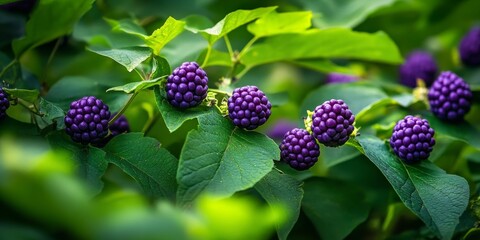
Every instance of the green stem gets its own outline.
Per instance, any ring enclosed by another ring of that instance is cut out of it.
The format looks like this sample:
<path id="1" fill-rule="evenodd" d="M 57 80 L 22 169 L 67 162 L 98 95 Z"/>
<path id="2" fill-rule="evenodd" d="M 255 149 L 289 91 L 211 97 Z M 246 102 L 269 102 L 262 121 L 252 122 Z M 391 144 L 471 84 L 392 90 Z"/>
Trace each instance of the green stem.
<path id="1" fill-rule="evenodd" d="M 259 38 L 255 36 L 255 37 L 252 38 L 244 47 L 240 52 L 237 57 L 237 59 L 240 59 L 243 54 L 247 51 L 248 51 L 248 50 Z"/>
<path id="2" fill-rule="evenodd" d="M 44 82 L 48 75 L 48 70 L 59 47 L 62 41 L 62 38 L 58 38 L 52 51 L 49 56 L 44 69 L 42 75 L 40 79 L 43 83 Z"/>
<path id="3" fill-rule="evenodd" d="M 231 45 L 231 44 L 227 35 L 225 35 L 224 38 L 230 57 L 231 55 L 232 60 L 236 59 L 235 58 L 232 46 Z"/>
<path id="4" fill-rule="evenodd" d="M 147 135 L 153 127 L 155 123 L 158 119 L 160 114 L 158 113 L 160 112 L 156 112 L 154 116 L 152 117 L 154 118 L 149 119 L 143 128 L 142 131 L 145 134 L 143 135 Z"/>
<path id="5" fill-rule="evenodd" d="M 246 69 L 244 69 L 235 77 L 239 78 L 243 77 L 251 68 L 247 67 L 244 68 Z"/>
<path id="6" fill-rule="evenodd" d="M 109 126 L 115 122 L 125 111 L 134 99 L 138 94 L 138 92 L 134 92 L 130 97 L 127 102 L 121 109 L 108 123 Z"/>
<path id="7" fill-rule="evenodd" d="M 33 108 L 32 110 L 32 107 L 29 106 L 24 102 L 25 101 L 19 98 L 17 98 L 17 103 L 19 104 L 26 109 L 31 112 L 31 113 L 41 117 L 43 117 L 43 114 L 40 114 L 36 108 L 34 104 L 33 107 L 34 108 L 35 108 L 36 111 L 35 112 Z"/>
<path id="8" fill-rule="evenodd" d="M 207 52 L 205 56 L 205 58 L 201 66 L 203 68 L 205 67 L 207 63 L 211 53 L 212 47 L 210 44 L 207 48 Z"/>
<path id="9" fill-rule="evenodd" d="M 223 90 L 209 88 L 208 91 L 217 93 L 229 96 L 232 94 L 225 91 L 221 91 Z"/>
<path id="10" fill-rule="evenodd" d="M 13 66 L 17 61 L 17 59 L 13 59 L 15 60 L 12 60 L 9 64 L 4 67 L 0 73 L 0 77 L 1 77 L 5 74 L 7 70 Z"/>

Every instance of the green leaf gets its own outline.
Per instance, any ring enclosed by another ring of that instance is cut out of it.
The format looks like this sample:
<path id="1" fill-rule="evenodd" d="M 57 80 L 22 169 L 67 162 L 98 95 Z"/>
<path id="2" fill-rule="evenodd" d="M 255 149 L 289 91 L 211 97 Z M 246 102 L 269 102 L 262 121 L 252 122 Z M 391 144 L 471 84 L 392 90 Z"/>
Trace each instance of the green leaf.
<path id="1" fill-rule="evenodd" d="M 356 149 L 348 145 L 344 145 L 339 147 L 334 148 L 328 147 L 321 147 L 321 154 L 320 156 L 324 163 L 326 167 L 330 168 L 334 166 L 353 159 L 360 155 L 359 151 Z"/>
<path id="2" fill-rule="evenodd" d="M 118 63 L 122 65 L 130 72 L 143 62 L 150 57 L 152 53 L 150 49 L 145 47 L 126 47 L 128 48 L 114 49 L 99 49 L 87 48 L 87 50 L 91 51 L 100 55 L 108 57 L 112 59 Z"/>
<path id="3" fill-rule="evenodd" d="M 291 33 L 297 33 L 302 32 L 311 27 L 312 12 L 308 11 L 302 12 L 290 12 L 282 13 L 272 12 L 258 19 L 253 23 L 252 23 L 247 26 L 247 30 L 258 38 L 280 34 Z"/>
<path id="4" fill-rule="evenodd" d="M 131 19 L 113 20 L 115 19 L 105 19 L 112 27 L 113 32 L 114 31 L 118 31 L 127 33 L 133 35 L 135 35 L 143 39 L 146 37 L 146 33 L 144 29 Z"/>
<path id="5" fill-rule="evenodd" d="M 169 17 L 166 21 L 163 26 L 156 30 L 149 36 L 145 38 L 146 43 L 153 51 L 155 55 L 159 55 L 161 49 L 169 42 L 181 33 L 184 29 L 185 22 L 177 20 L 171 17 Z"/>
<path id="6" fill-rule="evenodd" d="M 300 3 L 304 9 L 310 9 L 315 12 L 314 25 L 320 28 L 333 27 L 353 27 L 357 25 L 378 9 L 389 6 L 398 0 L 373 0 L 365 2 L 352 0 L 319 0 L 315 1 L 307 0 L 300 0 Z"/>
<path id="7" fill-rule="evenodd" d="M 255 188 L 268 203 L 273 206 L 282 206 L 285 211 L 285 217 L 286 221 L 282 224 L 276 226 L 277 230 L 278 239 L 287 239 L 288 235 L 297 221 L 300 211 L 301 204 L 304 192 L 301 186 L 303 184 L 288 174 L 283 174 L 273 169 L 269 174 L 256 183 Z"/>
<path id="8" fill-rule="evenodd" d="M 145 89 L 155 86 L 159 85 L 164 78 L 163 77 L 155 79 L 142 81 L 129 83 L 122 86 L 119 86 L 107 89 L 107 92 L 112 91 L 122 91 L 128 94 L 135 92 L 138 92 Z"/>
<path id="9" fill-rule="evenodd" d="M 64 127 L 64 118 L 65 114 L 63 110 L 59 107 L 52 103 L 42 98 L 40 98 L 39 107 L 39 111 L 42 116 L 34 115 L 35 118 L 38 126 L 40 129 L 44 129 L 47 127 L 53 125 L 51 124 L 56 124 L 56 128 L 59 129 L 63 129 Z"/>
<path id="10" fill-rule="evenodd" d="M 156 139 L 148 137 L 144 137 L 142 133 L 129 133 L 116 136 L 103 148 L 107 154 L 106 158 L 112 163 L 116 165 L 138 182 L 138 183 L 146 194 L 151 197 L 163 197 L 171 199 L 175 199 L 176 184 L 175 175 L 178 163 L 177 159 L 164 148 L 161 148 L 160 144 Z"/>
<path id="11" fill-rule="evenodd" d="M 29 103 L 35 103 L 38 99 L 39 95 L 39 91 L 36 89 L 32 90 L 26 89 L 13 89 L 3 88 L 4 91 L 8 93 L 10 98 L 19 98 Z"/>
<path id="12" fill-rule="evenodd" d="M 86 96 L 95 96 L 103 100 L 109 107 L 113 113 L 123 106 L 129 96 L 122 93 L 106 93 L 107 89 L 118 84 L 119 81 L 105 78 L 96 78 L 78 77 L 74 77 L 64 77 L 54 84 L 50 89 L 46 97 L 47 100 L 55 104 L 66 111 L 68 110 L 71 102 Z"/>
<path id="13" fill-rule="evenodd" d="M 179 185 L 177 196 L 177 201 L 183 205 L 189 204 L 202 193 L 207 193 L 227 197 L 238 191 L 247 189 L 253 186 L 272 170 L 273 164 L 273 159 L 279 159 L 279 149 L 276 143 L 264 135 L 256 132 L 243 130 L 234 126 L 229 120 L 212 110 L 207 114 L 199 117 L 199 128 L 189 132 L 180 156 L 177 178 Z"/>
<path id="14" fill-rule="evenodd" d="M 465 121 L 460 123 L 449 123 L 441 120 L 432 115 L 429 111 L 428 113 L 423 113 L 422 116 L 428 120 L 431 127 L 435 130 L 437 138 L 439 136 L 447 137 L 447 138 L 459 140 L 471 145 L 476 148 L 480 150 L 480 130 L 471 124 Z"/>
<path id="15" fill-rule="evenodd" d="M 345 238 L 352 230 L 367 219 L 370 207 L 366 201 L 365 194 L 355 186 L 341 181 L 323 178 L 311 178 L 305 181 L 304 188 L 305 193 L 302 203 L 302 207 L 304 212 L 311 220 L 320 236 L 324 239 L 340 240 Z"/>
<path id="16" fill-rule="evenodd" d="M 88 185 L 94 192 L 96 194 L 100 193 L 104 185 L 102 178 L 106 171 L 108 166 L 108 163 L 105 158 L 105 152 L 100 149 L 90 146 L 86 146 L 74 143 L 63 131 L 57 131 L 46 136 L 52 148 L 64 151 L 66 151 L 71 154 L 72 158 L 77 163 L 77 172 L 80 177 L 86 181 Z"/>
<path id="17" fill-rule="evenodd" d="M 301 33 L 284 34 L 270 37 L 265 39 L 265 41 L 254 45 L 241 56 L 240 61 L 249 68 L 259 65 L 279 61 L 288 61 L 301 59 L 324 58 L 333 58 L 356 59 L 380 62 L 394 64 L 398 64 L 403 61 L 398 49 L 394 42 L 385 33 L 381 32 L 372 33 L 356 32 L 349 29 L 337 28 L 322 30 L 312 30 Z"/>
<path id="18" fill-rule="evenodd" d="M 170 132 L 174 132 L 176 130 L 186 121 L 192 119 L 198 118 L 198 117 L 208 113 L 208 107 L 200 105 L 196 107 L 183 110 L 173 107 L 168 101 L 165 96 L 165 90 L 159 87 L 155 87 L 154 91 L 156 103 L 164 120 L 167 127 Z"/>
<path id="19" fill-rule="evenodd" d="M 273 11 L 277 7 L 266 7 L 264 8 L 259 8 L 251 10 L 239 10 L 232 12 L 228 14 L 220 21 L 212 27 L 204 30 L 200 30 L 198 31 L 204 33 L 210 45 L 212 45 L 218 40 L 230 32 L 243 25 L 248 23 L 269 13 Z M 190 31 L 192 28 L 189 28 Z"/>
<path id="20" fill-rule="evenodd" d="M 26 34 L 23 38 L 13 41 L 13 49 L 17 57 L 19 57 L 25 52 L 29 50 L 63 35 L 73 32 L 73 26 L 80 18 L 84 14 L 90 9 L 94 0 L 78 0 L 74 1 L 66 0 L 40 0 L 26 25 Z"/>
<path id="21" fill-rule="evenodd" d="M 338 73 L 350 74 L 357 75 L 359 74 L 358 70 L 356 70 L 350 67 L 346 66 L 340 66 L 327 59 L 301 59 L 299 60 L 295 60 L 290 62 L 299 66 L 320 72 L 327 73 L 335 72 Z"/>
<path id="22" fill-rule="evenodd" d="M 313 111 L 315 107 L 321 104 L 325 101 L 332 99 L 341 99 L 345 101 L 353 113 L 356 114 L 362 111 L 363 109 L 388 96 L 385 93 L 378 89 L 370 86 L 364 85 L 361 83 L 351 83 L 349 84 L 331 84 L 325 85 L 311 92 L 304 100 L 301 107 L 301 114 L 305 115 L 307 110 Z"/>
<path id="23" fill-rule="evenodd" d="M 450 239 L 458 223 L 460 217 L 468 205 L 469 197 L 469 187 L 467 181 L 463 178 L 459 176 L 448 174 L 434 164 L 429 161 L 423 161 L 418 164 L 411 165 L 405 164 L 391 152 L 387 143 L 373 136 L 366 136 L 365 135 L 357 138 L 366 155 L 382 172 L 393 187 L 404 204 L 417 215 L 436 236 L 441 239 Z"/>

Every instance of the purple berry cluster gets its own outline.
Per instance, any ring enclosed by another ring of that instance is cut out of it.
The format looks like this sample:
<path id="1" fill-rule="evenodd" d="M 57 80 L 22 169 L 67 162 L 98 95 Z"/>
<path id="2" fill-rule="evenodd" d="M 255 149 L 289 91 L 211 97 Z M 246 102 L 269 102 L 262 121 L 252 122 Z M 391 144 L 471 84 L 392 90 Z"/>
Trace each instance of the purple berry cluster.
<path id="1" fill-rule="evenodd" d="M 235 89 L 231 95 L 228 100 L 228 113 L 229 117 L 233 122 L 237 126 L 249 130 L 255 129 L 266 122 L 271 114 L 271 104 L 265 94 L 255 86 L 246 86 Z"/>
<path id="2" fill-rule="evenodd" d="M 428 53 L 423 51 L 414 51 L 408 55 L 406 60 L 404 64 L 399 67 L 400 82 L 404 85 L 413 88 L 417 86 L 417 79 L 421 79 L 425 82 L 426 86 L 430 86 L 434 81 L 438 71 L 438 68 L 434 58 Z"/>
<path id="3" fill-rule="evenodd" d="M 440 75 L 429 90 L 428 97 L 432 113 L 440 119 L 450 121 L 459 121 L 463 119 L 464 115 L 468 113 L 471 107 L 472 93 L 468 84 L 461 78 L 454 73 L 449 71 L 440 73 Z"/>
<path id="4" fill-rule="evenodd" d="M 195 62 L 184 62 L 183 64 L 175 69 L 172 74 L 168 76 L 166 87 L 167 100 L 175 107 L 183 109 L 194 107 L 200 104 L 206 98 L 208 89 L 208 78 L 206 72 Z"/>
<path id="5" fill-rule="evenodd" d="M 476 66 L 480 66 L 480 27 L 473 27 L 463 38 L 460 43 L 459 48 L 460 57 L 464 65 L 472 67 Z"/>
<path id="6" fill-rule="evenodd" d="M 311 128 L 313 135 L 318 141 L 326 146 L 333 147 L 337 147 L 346 143 L 354 130 L 353 124 L 356 118 L 343 100 L 331 99 L 316 107 L 313 114 Z"/>
<path id="7" fill-rule="evenodd" d="M 6 111 L 9 107 L 10 105 L 9 101 L 7 97 L 7 95 L 4 91 L 3 88 L 0 87 L 0 120 L 2 120 L 6 115 Z"/>
<path id="8" fill-rule="evenodd" d="M 127 118 L 123 115 L 122 115 L 118 118 L 109 126 L 110 134 L 95 143 L 94 145 L 98 147 L 103 147 L 114 137 L 124 133 L 130 132 L 130 129 L 129 124 Z M 111 114 L 111 119 L 110 117 L 109 121 L 117 114 L 115 113 L 116 114 Z"/>
<path id="9" fill-rule="evenodd" d="M 126 133 L 130 131 L 129 123 L 127 119 L 124 115 L 122 115 L 109 126 L 109 129 L 112 137 L 119 135 L 123 133 Z M 115 114 L 112 115 L 112 116 L 113 117 Z"/>
<path id="10" fill-rule="evenodd" d="M 430 126 L 427 120 L 409 115 L 404 117 L 404 119 L 398 121 L 395 126 L 390 140 L 390 145 L 398 157 L 407 163 L 415 163 L 428 158 L 435 144 L 434 136 L 435 132 Z"/>
<path id="11" fill-rule="evenodd" d="M 328 73 L 325 78 L 325 82 L 329 84 L 353 82 L 358 80 L 358 77 L 356 76 L 346 74 L 336 73 Z"/>
<path id="12" fill-rule="evenodd" d="M 108 134 L 108 122 L 111 116 L 108 106 L 101 100 L 93 96 L 87 96 L 75 101 L 70 104 L 70 108 L 65 117 L 66 133 L 76 142 L 86 145 L 86 144 L 98 142 Z"/>
<path id="13" fill-rule="evenodd" d="M 314 137 L 310 133 L 304 129 L 294 128 L 286 133 L 284 137 L 280 146 L 281 156 L 281 160 L 285 162 L 295 169 L 300 170 L 304 170 L 308 169 L 314 165 L 317 161 L 320 154 L 319 146 L 316 142 Z"/>

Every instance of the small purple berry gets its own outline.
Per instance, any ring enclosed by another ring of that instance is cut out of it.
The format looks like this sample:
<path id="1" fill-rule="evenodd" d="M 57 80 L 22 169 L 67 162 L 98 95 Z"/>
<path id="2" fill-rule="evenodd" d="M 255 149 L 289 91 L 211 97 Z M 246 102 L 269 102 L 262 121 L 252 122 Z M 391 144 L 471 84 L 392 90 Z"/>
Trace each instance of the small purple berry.
<path id="1" fill-rule="evenodd" d="M 308 169 L 314 165 L 317 161 L 320 154 L 320 149 L 313 136 L 307 131 L 303 129 L 295 128 L 285 133 L 284 137 L 280 146 L 281 156 L 281 160 L 287 163 L 293 168 L 297 170 L 304 170 Z"/>
<path id="2" fill-rule="evenodd" d="M 453 122 L 463 120 L 464 116 L 469 112 L 473 96 L 469 86 L 463 79 L 454 73 L 449 71 L 444 71 L 440 75 L 429 90 L 428 94 L 428 98 L 432 113 L 440 119 Z"/>
<path id="3" fill-rule="evenodd" d="M 271 104 L 265 94 L 255 86 L 243 86 L 245 87 L 236 88 L 228 100 L 228 111 L 230 119 L 233 121 L 234 125 L 248 130 L 252 130 L 262 125 L 267 121 L 271 114 Z"/>
<path id="4" fill-rule="evenodd" d="M 337 73 L 328 73 L 325 78 L 325 82 L 329 84 L 338 83 L 344 83 L 357 81 L 359 79 L 357 76 L 345 74 Z"/>
<path id="5" fill-rule="evenodd" d="M 353 124 L 355 120 L 355 116 L 348 107 L 348 105 L 342 100 L 331 99 L 316 107 L 312 116 L 312 122 L 311 129 L 314 137 L 321 143 L 329 147 L 337 147 L 346 143 L 354 130 Z"/>
<path id="6" fill-rule="evenodd" d="M 413 51 L 408 55 L 406 60 L 403 65 L 401 65 L 399 69 L 400 81 L 403 85 L 413 88 L 417 86 L 417 79 L 422 79 L 425 83 L 428 88 L 434 81 L 438 71 L 438 68 L 435 60 L 429 53 L 422 51 Z"/>
<path id="7" fill-rule="evenodd" d="M 181 66 L 177 67 L 167 79 L 166 87 L 165 87 L 167 99 L 172 106 L 183 109 L 194 107 L 201 104 L 202 101 L 206 98 L 208 90 L 208 78 L 206 72 L 195 62 L 184 62 Z"/>
<path id="8" fill-rule="evenodd" d="M 435 132 L 430 126 L 428 120 L 408 115 L 397 122 L 393 130 L 390 140 L 390 145 L 398 157 L 408 164 L 419 162 L 428 158 L 435 144 L 434 136 Z"/>
<path id="9" fill-rule="evenodd" d="M 2 87 L 0 87 L 0 120 L 4 119 L 6 116 L 6 111 L 9 107 L 10 105 L 9 101 L 7 97 L 7 95 L 4 91 Z"/>
<path id="10" fill-rule="evenodd" d="M 110 119 L 110 115 L 109 107 L 100 100 L 93 96 L 86 96 L 71 103 L 70 108 L 64 119 L 66 127 L 65 129 L 67 134 L 70 135 L 73 141 L 86 145 L 90 143 L 95 143 L 102 140 L 108 133 L 108 120 Z"/>
<path id="11" fill-rule="evenodd" d="M 460 57 L 463 63 L 467 66 L 473 67 L 478 66 L 480 66 L 480 27 L 473 27 L 463 38 L 460 43 L 459 47 Z"/>
<path id="12" fill-rule="evenodd" d="M 271 138 L 276 139 L 281 139 L 284 137 L 285 133 L 294 128 L 298 125 L 297 124 L 293 122 L 283 119 L 277 122 L 267 131 L 267 135 Z"/>

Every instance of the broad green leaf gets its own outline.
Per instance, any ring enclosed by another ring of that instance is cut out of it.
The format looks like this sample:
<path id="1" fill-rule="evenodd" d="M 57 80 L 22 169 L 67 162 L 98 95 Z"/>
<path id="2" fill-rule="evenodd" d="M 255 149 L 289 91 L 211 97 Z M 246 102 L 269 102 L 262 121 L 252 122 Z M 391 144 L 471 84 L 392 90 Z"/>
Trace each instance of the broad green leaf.
<path id="1" fill-rule="evenodd" d="M 131 19 L 113 20 L 115 19 L 105 19 L 112 27 L 113 32 L 114 31 L 119 31 L 127 33 L 133 35 L 135 35 L 143 39 L 146 37 L 146 33 L 144 29 L 139 25 Z"/>
<path id="2" fill-rule="evenodd" d="M 149 36 L 145 38 L 146 43 L 153 51 L 155 55 L 159 55 L 161 49 L 169 42 L 181 33 L 184 29 L 185 22 L 177 20 L 171 17 L 169 17 L 164 24 L 160 28 L 156 30 Z"/>
<path id="3" fill-rule="evenodd" d="M 51 124 L 56 124 L 56 128 L 59 129 L 63 129 L 64 127 L 64 118 L 65 114 L 63 110 L 59 107 L 52 103 L 42 98 L 40 98 L 39 105 L 39 111 L 42 116 L 36 115 L 34 115 L 37 125 L 40 129 L 44 129 L 47 127 L 53 125 Z"/>
<path id="4" fill-rule="evenodd" d="M 200 34 L 195 34 L 189 31 L 184 31 L 184 32 L 167 44 L 162 50 L 162 56 L 166 58 L 169 62 L 173 69 L 174 68 L 180 66 L 183 62 L 190 61 L 197 59 L 199 54 L 209 45 Z M 203 63 L 203 59 L 198 62 L 199 64 Z"/>
<path id="5" fill-rule="evenodd" d="M 209 113 L 198 117 L 199 127 L 188 134 L 180 156 L 177 178 L 179 185 L 177 196 L 177 201 L 183 205 L 189 204 L 201 194 L 206 193 L 227 197 L 238 191 L 247 189 L 253 186 L 272 170 L 273 164 L 273 159 L 279 159 L 279 148 L 275 142 L 262 134 L 252 131 L 247 131 L 236 127 L 228 120 L 212 109 Z"/>
<path id="6" fill-rule="evenodd" d="M 308 0 L 299 0 L 304 9 L 309 9 L 315 12 L 314 25 L 320 28 L 333 27 L 353 27 L 357 25 L 378 9 L 389 6 L 398 0 L 372 0 L 364 2 L 353 0 L 318 0 L 314 1 Z"/>
<path id="7" fill-rule="evenodd" d="M 319 72 L 328 73 L 334 72 L 339 73 L 358 75 L 359 73 L 358 71 L 350 67 L 346 66 L 340 66 L 327 59 L 302 59 L 298 60 L 290 61 L 292 63 L 302 67 L 314 70 Z"/>
<path id="8" fill-rule="evenodd" d="M 89 10 L 94 0 L 78 0 L 74 1 L 66 0 L 40 0 L 37 6 L 33 12 L 26 26 L 26 34 L 23 38 L 13 41 L 13 49 L 17 57 L 19 57 L 26 51 L 61 36 L 72 32 L 74 24 L 79 20 L 81 16 Z"/>
<path id="9" fill-rule="evenodd" d="M 164 120 L 167 127 L 170 132 L 173 132 L 179 128 L 184 122 L 188 120 L 197 118 L 202 115 L 206 114 L 209 112 L 207 107 L 201 105 L 196 107 L 183 110 L 174 107 L 170 104 L 166 98 L 164 88 L 156 87 L 154 90 L 156 103 Z"/>
<path id="10" fill-rule="evenodd" d="M 387 143 L 373 136 L 359 136 L 358 140 L 366 155 L 382 172 L 393 187 L 404 204 L 417 215 L 436 236 L 441 239 L 450 239 L 458 223 L 460 217 L 468 205 L 469 197 L 469 187 L 467 181 L 460 176 L 448 174 L 434 164 L 429 161 L 423 161 L 418 164 L 409 165 L 404 163 L 394 155 Z"/>
<path id="11" fill-rule="evenodd" d="M 101 49 L 87 48 L 88 50 L 103 56 L 109 57 L 118 63 L 122 65 L 130 72 L 143 62 L 150 57 L 152 53 L 150 49 L 146 47 L 126 47 L 128 48 L 114 49 Z"/>
<path id="12" fill-rule="evenodd" d="M 197 33 L 200 29 L 204 29 L 212 27 L 213 23 L 210 19 L 202 15 L 190 15 L 180 20 L 185 21 L 185 29 L 194 33 Z"/>
<path id="13" fill-rule="evenodd" d="M 283 105 L 287 103 L 289 99 L 289 95 L 288 92 L 280 92 L 276 93 L 268 93 L 266 94 L 272 106 L 279 106 Z"/>
<path id="14" fill-rule="evenodd" d="M 285 211 L 285 219 L 288 219 L 285 223 L 276 226 L 277 230 L 278 239 L 287 239 L 290 232 L 297 221 L 300 211 L 303 194 L 302 183 L 291 176 L 287 174 L 283 174 L 273 169 L 271 172 L 255 184 L 255 188 L 270 205 L 274 206 L 281 205 Z"/>
<path id="15" fill-rule="evenodd" d="M 10 98 L 19 98 L 29 103 L 35 103 L 38 99 L 39 95 L 39 91 L 36 89 L 32 90 L 26 89 L 13 89 L 3 88 L 4 91 L 8 93 Z"/>
<path id="16" fill-rule="evenodd" d="M 129 83 L 122 86 L 112 87 L 114 88 L 107 89 L 107 92 L 112 91 L 122 91 L 129 94 L 131 93 L 138 92 L 145 89 L 155 86 L 159 85 L 164 78 L 157 78 L 157 79 L 142 81 Z"/>
<path id="17" fill-rule="evenodd" d="M 465 121 L 458 123 L 451 123 L 440 120 L 429 112 L 427 112 L 422 114 L 422 117 L 426 118 L 429 122 L 431 127 L 435 130 L 437 138 L 439 136 L 447 137 L 453 139 L 459 140 L 471 145 L 476 148 L 480 150 L 480 130 L 476 127 L 469 123 Z"/>
<path id="18" fill-rule="evenodd" d="M 386 108 L 389 106 L 396 106 L 401 105 L 404 103 L 400 103 L 396 100 L 392 98 L 387 97 L 379 100 L 367 106 L 357 113 L 356 118 L 359 122 L 367 122 L 365 121 L 369 119 L 369 117 L 374 116 L 376 112 L 380 112 L 379 109 Z"/>
<path id="19" fill-rule="evenodd" d="M 135 180 L 141 187 L 146 194 L 151 197 L 162 197 L 170 199 L 175 199 L 176 184 L 175 175 L 178 163 L 177 159 L 164 148 L 162 148 L 160 143 L 156 139 L 148 137 L 144 137 L 142 133 L 128 133 L 116 136 L 104 147 L 104 151 L 107 153 L 106 158 L 112 163 L 116 165 Z"/>
<path id="20" fill-rule="evenodd" d="M 106 171 L 108 166 L 108 163 L 105 158 L 105 152 L 100 149 L 90 146 L 85 146 L 75 143 L 62 131 L 56 131 L 46 136 L 53 149 L 57 149 L 67 151 L 75 161 L 77 165 L 76 171 L 80 177 L 86 181 L 89 187 L 93 190 L 95 194 L 100 193 L 104 185 L 102 178 Z"/>
<path id="21" fill-rule="evenodd" d="M 321 146 L 321 154 L 320 156 L 325 166 L 329 168 L 342 163 L 353 159 L 360 155 L 359 151 L 356 149 L 352 147 L 347 145 L 342 145 L 344 146 L 336 147 L 337 148 L 325 147 Z"/>
<path id="22" fill-rule="evenodd" d="M 228 14 L 220 21 L 212 27 L 204 30 L 200 30 L 198 31 L 204 33 L 210 45 L 212 45 L 218 40 L 230 32 L 243 25 L 248 23 L 269 13 L 273 11 L 277 7 L 266 7 L 264 8 L 259 8 L 251 10 L 239 10 L 232 12 Z"/>
<path id="23" fill-rule="evenodd" d="M 369 212 L 371 206 L 366 202 L 365 194 L 360 189 L 353 185 L 341 181 L 323 178 L 311 178 L 305 181 L 304 188 L 305 193 L 302 202 L 302 208 L 304 213 L 309 217 L 322 239 L 340 240 L 345 238 L 352 230 L 367 219 Z"/>
<path id="24" fill-rule="evenodd" d="M 324 102 L 331 99 L 340 99 L 344 100 L 354 114 L 358 114 L 363 109 L 388 96 L 385 93 L 378 89 L 371 86 L 365 85 L 362 83 L 350 83 L 348 84 L 332 84 L 324 85 L 308 94 L 301 106 L 301 115 L 305 115 L 307 110 L 313 111 L 316 106 L 320 105 Z"/>
<path id="25" fill-rule="evenodd" d="M 125 103 L 128 97 L 128 96 L 122 93 L 106 93 L 106 89 L 116 86 L 112 84 L 118 84 L 118 81 L 114 81 L 111 79 L 104 79 L 81 77 L 64 77 L 54 84 L 50 89 L 46 97 L 47 100 L 55 104 L 66 111 L 68 110 L 71 102 L 79 99 L 85 96 L 95 96 L 103 100 L 109 107 L 112 112 L 118 111 Z"/>
<path id="26" fill-rule="evenodd" d="M 402 58 L 396 45 L 385 33 L 381 32 L 372 33 L 356 32 L 349 29 L 339 28 L 333 28 L 324 30 L 311 30 L 301 33 L 283 34 L 266 38 L 264 42 L 255 44 L 241 56 L 240 61 L 249 68 L 259 65 L 279 61 L 289 61 L 301 59 L 324 58 L 333 58 L 356 59 L 380 62 L 394 64 L 398 64 L 402 62 Z"/>
<path id="27" fill-rule="evenodd" d="M 257 38 L 275 35 L 280 34 L 291 33 L 295 33 L 302 32 L 311 27 L 311 23 L 312 13 L 308 11 L 300 12 L 294 12 L 278 13 L 273 11 L 266 15 L 258 19 L 252 23 L 247 26 L 247 30 L 251 33 Z"/>

